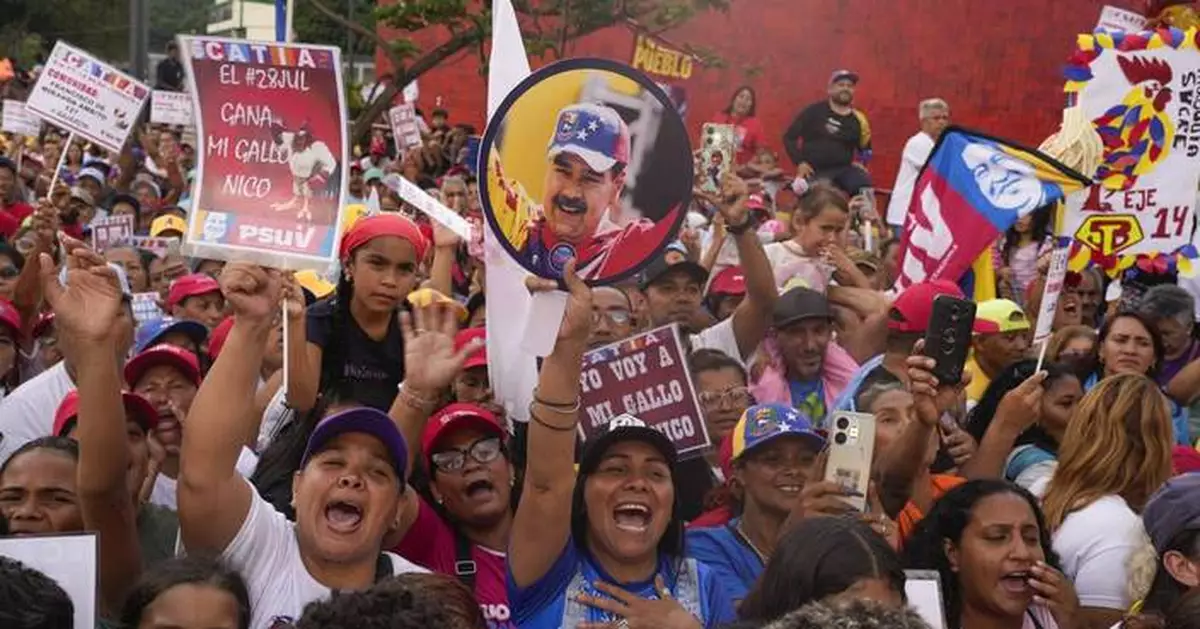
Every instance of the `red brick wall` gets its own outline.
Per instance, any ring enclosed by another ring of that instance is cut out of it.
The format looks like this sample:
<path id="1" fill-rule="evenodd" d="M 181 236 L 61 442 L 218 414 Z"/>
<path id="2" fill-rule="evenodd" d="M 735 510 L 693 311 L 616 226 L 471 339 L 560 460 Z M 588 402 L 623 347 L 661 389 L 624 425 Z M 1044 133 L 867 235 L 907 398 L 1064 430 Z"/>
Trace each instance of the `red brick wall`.
<path id="1" fill-rule="evenodd" d="M 699 69 L 687 83 L 690 101 L 688 123 L 694 138 L 705 119 L 726 106 L 734 87 L 745 82 L 755 86 L 759 97 L 758 112 L 773 146 L 779 150 L 782 132 L 803 105 L 824 97 L 824 84 L 834 68 L 851 68 L 862 75 L 856 104 L 868 113 L 875 135 L 875 161 L 872 168 L 878 188 L 891 188 L 902 143 L 916 130 L 916 107 L 921 99 L 936 96 L 948 100 L 957 123 L 1035 146 L 1056 128 L 1062 106 L 1060 71 L 1078 33 L 1093 29 L 1102 4 L 1134 7 L 1137 0 L 1006 0 L 1000 3 L 981 0 L 734 0 L 731 13 L 704 15 L 666 36 L 675 44 L 697 43 L 714 49 L 727 62 L 724 69 Z M 470 122 L 483 128 L 487 80 L 479 71 L 477 54 L 464 54 L 420 78 L 420 105 L 428 109 L 439 95 L 455 121 Z M 568 51 L 571 56 L 601 56 L 628 62 L 634 39 L 626 28 L 613 28 L 573 43 Z"/>

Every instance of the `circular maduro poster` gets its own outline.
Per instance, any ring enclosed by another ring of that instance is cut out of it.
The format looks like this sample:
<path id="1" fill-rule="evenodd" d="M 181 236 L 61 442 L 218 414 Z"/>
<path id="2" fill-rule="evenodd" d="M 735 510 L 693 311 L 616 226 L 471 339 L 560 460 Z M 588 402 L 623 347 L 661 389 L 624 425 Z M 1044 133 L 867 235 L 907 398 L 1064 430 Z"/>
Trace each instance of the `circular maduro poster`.
<path id="1" fill-rule="evenodd" d="M 486 171 L 486 186 L 480 191 L 485 216 L 511 256 L 524 268 L 541 277 L 559 279 L 567 260 L 577 258 L 577 273 L 590 285 L 612 284 L 634 274 L 676 237 L 692 191 L 693 171 L 691 149 L 684 123 L 667 95 L 653 81 L 629 67 L 606 59 L 569 59 L 542 68 L 525 79 L 504 100 L 486 131 L 480 153 L 480 170 Z"/>

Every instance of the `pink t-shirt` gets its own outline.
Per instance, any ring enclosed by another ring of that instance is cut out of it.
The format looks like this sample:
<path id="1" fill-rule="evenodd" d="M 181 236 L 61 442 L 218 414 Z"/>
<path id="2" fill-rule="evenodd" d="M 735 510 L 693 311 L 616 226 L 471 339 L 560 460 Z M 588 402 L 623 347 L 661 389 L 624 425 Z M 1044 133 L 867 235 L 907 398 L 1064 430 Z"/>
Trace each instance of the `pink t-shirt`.
<path id="1" fill-rule="evenodd" d="M 426 501 L 421 500 L 417 518 L 401 542 L 392 551 L 405 558 L 434 572 L 457 577 L 455 569 L 457 558 L 455 532 Z M 490 629 L 516 629 L 508 603 L 507 588 L 506 557 L 504 553 L 473 544 L 471 548 L 471 559 L 476 563 L 475 596 Z"/>

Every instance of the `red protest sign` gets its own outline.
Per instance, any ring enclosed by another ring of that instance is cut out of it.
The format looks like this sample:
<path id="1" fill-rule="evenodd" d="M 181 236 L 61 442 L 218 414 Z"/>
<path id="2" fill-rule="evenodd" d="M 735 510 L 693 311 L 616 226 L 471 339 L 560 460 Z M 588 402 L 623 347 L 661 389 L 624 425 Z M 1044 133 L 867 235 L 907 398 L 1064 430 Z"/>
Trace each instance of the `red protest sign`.
<path id="1" fill-rule="evenodd" d="M 185 243 L 190 253 L 203 257 L 255 259 L 274 266 L 318 266 L 332 262 L 338 240 L 339 215 L 347 179 L 347 128 L 338 49 L 304 44 L 278 44 L 196 36 L 181 36 L 200 145 L 193 207 Z"/>
<path id="2" fill-rule="evenodd" d="M 584 441 L 599 435 L 613 417 L 627 413 L 640 419 L 649 426 L 665 434 L 674 444 L 681 459 L 701 456 L 711 444 L 697 400 L 677 326 L 672 324 L 587 352 L 584 357 L 581 375 L 581 407 L 584 412 L 580 422 L 580 432 Z"/>

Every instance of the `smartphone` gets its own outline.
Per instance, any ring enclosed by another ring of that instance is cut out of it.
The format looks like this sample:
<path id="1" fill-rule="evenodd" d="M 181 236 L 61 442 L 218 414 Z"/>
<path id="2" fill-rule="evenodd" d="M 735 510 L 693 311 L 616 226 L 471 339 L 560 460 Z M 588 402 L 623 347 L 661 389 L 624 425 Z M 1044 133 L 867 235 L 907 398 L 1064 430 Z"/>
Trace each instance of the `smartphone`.
<path id="1" fill-rule="evenodd" d="M 843 498 L 861 512 L 866 512 L 868 504 L 866 500 L 873 454 L 876 428 L 874 416 L 870 414 L 840 411 L 835 413 L 829 422 L 828 455 L 824 480 L 836 483 L 846 490 L 848 497 Z"/>
<path id="2" fill-rule="evenodd" d="M 707 123 L 702 126 L 700 157 L 700 172 L 696 173 L 701 183 L 701 190 L 712 193 L 720 192 L 722 181 L 726 173 L 731 171 L 734 166 L 734 159 L 736 144 L 735 128 L 731 125 Z"/>
<path id="3" fill-rule="evenodd" d="M 935 359 L 936 363 L 933 372 L 940 383 L 955 384 L 961 381 L 964 366 L 968 356 L 971 344 L 976 308 L 975 302 L 946 295 L 939 295 L 935 300 L 925 336 L 924 355 Z"/>
<path id="4" fill-rule="evenodd" d="M 944 613 L 942 590 L 939 572 L 927 570 L 905 570 L 905 593 L 908 604 L 933 629 L 946 629 L 946 623 Z"/>

